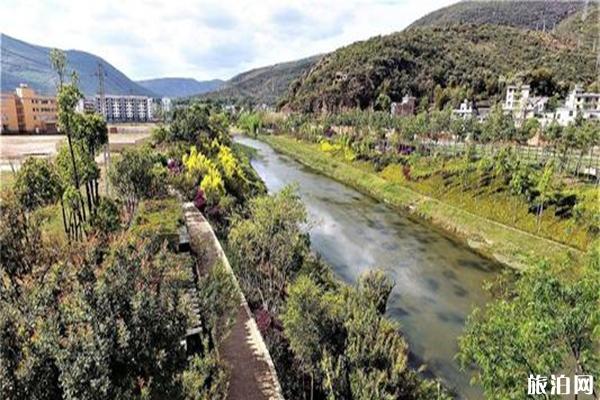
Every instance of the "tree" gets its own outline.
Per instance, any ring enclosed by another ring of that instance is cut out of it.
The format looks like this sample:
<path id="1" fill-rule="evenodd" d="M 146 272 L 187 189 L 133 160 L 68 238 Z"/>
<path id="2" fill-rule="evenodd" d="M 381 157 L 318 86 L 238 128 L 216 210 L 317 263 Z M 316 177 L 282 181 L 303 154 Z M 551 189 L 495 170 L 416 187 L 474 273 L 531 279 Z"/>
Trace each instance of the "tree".
<path id="1" fill-rule="evenodd" d="M 59 177 L 52 163 L 46 159 L 28 157 L 17 172 L 13 186 L 16 195 L 20 202 L 27 211 L 31 211 L 39 207 L 55 203 L 58 199 L 61 193 L 61 185 Z"/>
<path id="2" fill-rule="evenodd" d="M 63 85 L 66 73 L 66 68 L 67 62 L 65 53 L 59 49 L 53 48 L 50 52 L 50 61 L 53 69 L 57 74 L 58 78 L 57 87 L 60 89 Z"/>
<path id="3" fill-rule="evenodd" d="M 391 105 L 391 101 L 390 97 L 386 94 L 382 92 L 378 96 L 375 103 L 375 109 L 382 111 L 389 112 L 390 110 Z"/>
<path id="4" fill-rule="evenodd" d="M 479 369 L 476 378 L 482 385 L 487 399 L 523 399 L 527 397 L 523 387 L 529 375 L 560 373 L 571 370 L 573 374 L 597 376 L 600 371 L 600 356 L 597 351 L 599 345 L 600 313 L 598 305 L 600 300 L 600 255 L 596 249 L 591 252 L 587 265 L 583 266 L 573 278 L 573 267 L 542 264 L 527 269 L 513 284 L 502 281 L 496 285 L 500 297 L 483 308 L 477 310 L 469 317 L 464 335 L 459 340 L 459 361 L 464 368 L 474 365 Z M 594 396 L 598 398 L 597 389 Z"/>
<path id="5" fill-rule="evenodd" d="M 0 270 L 6 274 L 9 279 L 20 280 L 43 261 L 53 259 L 43 246 L 39 222 L 34 215 L 26 215 L 23 205 L 12 191 L 6 190 L 1 193 L 0 204 L 0 249 Z"/>
<path id="6" fill-rule="evenodd" d="M 504 113 L 500 105 L 495 105 L 483 124 L 483 133 L 482 131 L 481 139 L 486 142 L 509 141 L 514 139 L 516 131 L 513 119 L 511 115 L 504 114 Z"/>
<path id="7" fill-rule="evenodd" d="M 293 280 L 308 252 L 308 237 L 300 225 L 306 223 L 306 210 L 292 187 L 287 187 L 273 196 L 261 196 L 249 201 L 247 219 L 237 218 L 233 221 L 229 235 L 228 241 L 237 271 L 241 278 L 243 288 L 250 301 L 277 315 L 283 303 L 287 283 Z"/>
<path id="8" fill-rule="evenodd" d="M 522 123 L 518 130 L 516 130 L 516 135 L 515 139 L 518 143 L 522 144 L 527 143 L 528 140 L 535 136 L 538 132 L 540 128 L 540 124 L 537 118 L 529 118 L 522 122 Z"/>
<path id="9" fill-rule="evenodd" d="M 157 160 L 149 148 L 144 147 L 140 148 L 134 148 L 123 151 L 121 158 L 114 162 L 109 171 L 109 177 L 111 184 L 115 189 L 124 202 L 128 213 L 131 219 L 139 201 L 145 198 L 163 195 L 166 188 L 163 183 L 158 178 L 158 172 L 154 167 Z"/>
<path id="10" fill-rule="evenodd" d="M 330 342 L 334 340 L 332 328 L 335 330 L 331 306 L 323 290 L 314 283 L 309 277 L 300 276 L 289 289 L 289 296 L 286 302 L 285 311 L 282 315 L 282 319 L 285 332 L 289 340 L 291 349 L 299 360 L 306 373 L 311 376 L 310 399 L 314 398 L 314 387 L 315 375 L 320 376 L 320 362 L 324 352 L 330 352 L 334 350 L 328 347 Z"/>
<path id="11" fill-rule="evenodd" d="M 283 316 L 284 331 L 289 340 L 291 348 L 303 367 L 311 376 L 311 394 L 313 390 L 312 380 L 317 383 L 316 391 L 322 398 L 341 399 L 445 399 L 447 394 L 437 388 L 434 382 L 420 379 L 408 366 L 407 345 L 397 331 L 397 327 L 383 316 L 392 284 L 382 272 L 374 271 L 363 275 L 355 287 L 338 286 L 328 290 L 321 288 L 311 278 L 300 276 L 289 289 L 289 296 Z"/>
<path id="12" fill-rule="evenodd" d="M 541 175 L 538 180 L 536 187 L 536 191 L 538 192 L 538 196 L 536 200 L 538 208 L 537 216 L 538 232 L 541 225 L 541 219 L 545 203 L 550 196 L 551 195 L 553 175 L 554 173 L 554 164 L 550 160 L 545 166 Z"/>

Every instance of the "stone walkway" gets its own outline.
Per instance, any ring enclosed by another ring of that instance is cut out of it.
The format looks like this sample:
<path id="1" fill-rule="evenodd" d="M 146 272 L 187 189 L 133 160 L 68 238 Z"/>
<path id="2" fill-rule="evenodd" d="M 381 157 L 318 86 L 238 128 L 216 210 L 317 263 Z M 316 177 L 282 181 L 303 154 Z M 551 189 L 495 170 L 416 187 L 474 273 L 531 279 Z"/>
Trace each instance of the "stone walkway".
<path id="1" fill-rule="evenodd" d="M 221 355 L 230 367 L 230 382 L 228 394 L 228 400 L 283 400 L 279 383 L 270 355 L 250 311 L 233 272 L 219 242 L 216 237 L 210 225 L 192 203 L 185 203 L 183 207 L 184 215 L 190 239 L 190 247 L 200 259 L 200 264 L 206 268 L 212 267 L 218 260 L 222 261 L 225 267 L 233 276 L 238 290 L 241 295 L 241 300 L 231 332 L 221 345 Z"/>

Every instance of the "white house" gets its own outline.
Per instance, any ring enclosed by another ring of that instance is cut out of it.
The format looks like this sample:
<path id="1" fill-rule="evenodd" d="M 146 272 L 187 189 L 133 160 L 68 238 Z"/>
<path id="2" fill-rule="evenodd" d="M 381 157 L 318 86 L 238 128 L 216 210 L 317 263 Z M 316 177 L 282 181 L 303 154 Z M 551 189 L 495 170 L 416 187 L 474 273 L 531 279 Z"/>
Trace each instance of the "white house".
<path id="1" fill-rule="evenodd" d="M 531 96 L 531 89 L 529 85 L 511 85 L 507 87 L 506 99 L 502 107 L 504 111 L 513 115 L 517 123 L 525 119 L 541 116 L 545 112 L 549 98 L 548 97 L 542 96 Z"/>
<path id="2" fill-rule="evenodd" d="M 565 105 L 556 110 L 555 117 L 559 124 L 564 126 L 575 121 L 576 118 L 580 113 L 584 119 L 600 119 L 600 93 L 596 93 L 584 92 L 583 88 L 579 85 L 576 85 L 572 92 L 568 96 L 565 102 Z"/>

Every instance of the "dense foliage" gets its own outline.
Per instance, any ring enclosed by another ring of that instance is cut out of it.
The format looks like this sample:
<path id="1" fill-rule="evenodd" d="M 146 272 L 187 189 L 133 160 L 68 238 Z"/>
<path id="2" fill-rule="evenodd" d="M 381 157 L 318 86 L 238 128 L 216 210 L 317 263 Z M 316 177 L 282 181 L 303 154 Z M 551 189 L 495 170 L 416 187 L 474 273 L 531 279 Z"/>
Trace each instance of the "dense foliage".
<path id="1" fill-rule="evenodd" d="M 445 91 L 459 101 L 467 94 L 477 99 L 497 99 L 503 92 L 506 84 L 541 67 L 548 69 L 559 86 L 559 91 L 566 91 L 571 83 L 589 84 L 595 80 L 595 53 L 587 49 L 577 48 L 575 39 L 543 32 L 525 31 L 505 26 L 483 25 L 479 26 L 460 25 L 447 27 L 427 27 L 410 29 L 389 35 L 376 37 L 341 48 L 321 59 L 318 64 L 291 86 L 289 94 L 283 102 L 284 108 L 304 112 L 333 112 L 342 109 L 376 107 L 381 94 L 393 101 L 400 101 L 404 95 L 412 95 L 422 99 L 425 104 L 434 103 L 434 91 Z M 589 25 L 595 21 L 588 20 Z"/>
<path id="2" fill-rule="evenodd" d="M 26 217 L 18 201 L 8 192 L 3 195 L 0 210 L 2 256 L 0 260 L 0 397 L 10 399 L 24 398 L 47 399 L 182 398 L 222 398 L 227 385 L 227 376 L 214 347 L 207 347 L 203 355 L 189 359 L 180 342 L 186 331 L 191 313 L 190 299 L 187 290 L 193 283 L 189 256 L 175 255 L 163 247 L 150 246 L 135 235 L 124 234 L 113 239 L 109 248 L 93 240 L 74 244 L 62 250 L 43 238 L 34 216 Z M 217 279 L 211 274 L 201 282 L 202 296 L 210 296 L 215 305 L 221 301 L 214 298 L 214 290 L 223 284 L 222 276 Z M 203 309 L 206 321 L 217 321 L 210 308 Z M 214 334 L 207 333 L 215 344 L 217 339 Z"/>
<path id="3" fill-rule="evenodd" d="M 600 372 L 600 355 L 598 351 L 600 344 L 600 247 L 590 251 L 588 263 L 580 270 L 574 272 L 571 267 L 541 264 L 530 268 L 519 277 L 515 283 L 505 277 L 499 280 L 493 287 L 497 299 L 470 315 L 465 333 L 461 338 L 459 359 L 464 367 L 476 366 L 478 370 L 476 377 L 483 387 L 488 399 L 525 398 L 523 384 L 531 374 L 557 374 L 598 376 Z M 598 398 L 598 388 L 593 398 Z"/>
<path id="4" fill-rule="evenodd" d="M 505 25 L 520 28 L 536 30 L 551 30 L 565 19 L 585 7 L 587 2 L 581 1 L 561 1 L 551 2 L 535 0 L 533 1 L 463 1 L 430 13 L 411 24 L 409 28 L 431 26 L 445 26 L 460 23 L 465 23 L 478 25 L 487 24 Z"/>
<path id="5" fill-rule="evenodd" d="M 224 101 L 230 104 L 247 105 L 275 105 L 287 90 L 291 82 L 311 68 L 322 56 L 318 55 L 302 59 L 259 68 L 244 72 L 233 77 L 216 90 L 199 96 L 200 98 L 207 99 Z"/>
<path id="6" fill-rule="evenodd" d="M 330 268 L 310 253 L 310 241 L 302 226 L 306 223 L 306 211 L 292 188 L 288 187 L 273 196 L 258 197 L 248 204 L 248 211 L 233 221 L 228 238 L 229 251 L 236 272 L 274 359 L 286 398 L 343 399 L 446 399 L 446 393 L 433 382 L 421 378 L 407 366 L 407 346 L 396 325 L 384 317 L 387 300 L 393 285 L 381 272 L 372 272 L 362 277 L 356 287 L 348 287 L 334 280 Z"/>

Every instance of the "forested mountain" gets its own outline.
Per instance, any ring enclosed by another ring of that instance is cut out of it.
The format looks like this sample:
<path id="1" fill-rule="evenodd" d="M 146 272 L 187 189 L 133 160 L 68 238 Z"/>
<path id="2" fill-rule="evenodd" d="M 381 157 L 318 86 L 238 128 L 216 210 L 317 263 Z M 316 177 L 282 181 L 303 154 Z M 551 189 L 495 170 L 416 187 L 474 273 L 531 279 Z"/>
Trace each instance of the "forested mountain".
<path id="1" fill-rule="evenodd" d="M 251 70 L 237 75 L 224 83 L 222 87 L 215 91 L 206 94 L 201 97 L 207 98 L 234 101 L 244 100 L 249 100 L 257 104 L 263 103 L 273 105 L 284 95 L 291 82 L 295 80 L 313 66 L 322 56 L 319 55 L 295 61 L 276 64 Z"/>
<path id="2" fill-rule="evenodd" d="M 495 25 L 456 24 L 445 27 L 416 27 L 400 32 L 355 43 L 329 54 L 293 84 L 283 104 L 287 109 L 305 111 L 329 111 L 344 108 L 377 106 L 378 98 L 384 106 L 391 101 L 399 101 L 406 93 L 435 102 L 441 97 L 461 97 L 467 94 L 487 98 L 500 95 L 506 82 L 521 80 L 530 81 L 532 76 L 544 76 L 551 85 L 564 92 L 574 82 L 592 83 L 596 77 L 596 53 L 580 43 L 593 43 L 599 29 L 593 18 L 581 19 L 583 10 L 569 21 L 581 28 L 578 33 L 565 34 L 558 30 L 567 28 L 558 26 L 556 32 L 552 33 Z M 591 10 L 588 15 L 598 11 Z"/>
<path id="3" fill-rule="evenodd" d="M 1 61 L 0 66 L 1 91 L 12 91 L 21 83 L 25 83 L 40 93 L 47 94 L 55 94 L 56 75 L 51 66 L 49 58 L 50 48 L 34 45 L 14 38 L 4 34 L 0 34 Z M 102 63 L 105 73 L 105 93 L 110 94 L 154 95 L 151 91 L 130 80 L 126 75 L 98 56 L 86 52 L 75 50 L 67 50 L 66 54 L 69 71 L 73 70 L 77 72 L 79 80 L 79 87 L 86 96 L 94 95 L 98 89 L 98 80 L 97 75 L 98 63 Z"/>
<path id="4" fill-rule="evenodd" d="M 600 44 L 600 8 L 597 2 L 595 7 L 588 7 L 575 14 L 563 20 L 555 29 L 556 34 L 570 38 L 579 48 L 586 48 L 596 53 Z"/>
<path id="5" fill-rule="evenodd" d="M 459 23 L 466 23 L 478 25 L 485 24 L 502 25 L 535 30 L 551 30 L 566 18 L 586 7 L 586 1 L 545 1 L 541 0 L 525 1 L 518 1 L 497 0 L 493 1 L 463 1 L 435 11 L 417 20 L 409 27 L 444 26 Z"/>
<path id="6" fill-rule="evenodd" d="M 136 82 L 159 96 L 173 98 L 193 96 L 216 90 L 222 86 L 225 81 L 218 79 L 201 81 L 191 78 L 159 78 L 155 79 L 141 80 Z"/>

